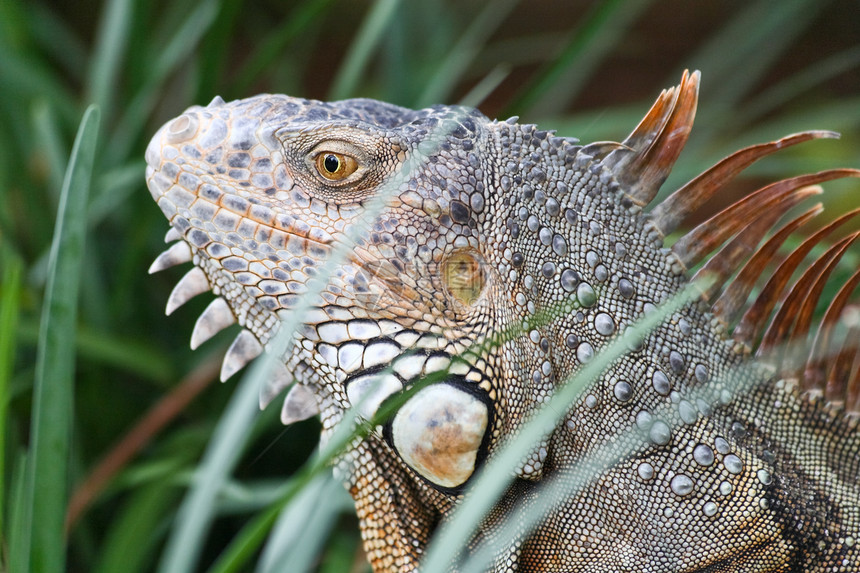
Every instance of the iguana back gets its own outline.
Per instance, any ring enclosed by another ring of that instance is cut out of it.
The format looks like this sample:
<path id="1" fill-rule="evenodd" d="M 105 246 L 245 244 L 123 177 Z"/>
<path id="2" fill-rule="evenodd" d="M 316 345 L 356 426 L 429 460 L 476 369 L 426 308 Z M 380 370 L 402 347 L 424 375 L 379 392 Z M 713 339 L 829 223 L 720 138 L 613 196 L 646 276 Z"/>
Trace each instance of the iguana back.
<path id="1" fill-rule="evenodd" d="M 833 170 L 780 181 L 751 195 L 664 247 L 664 237 L 747 165 L 781 148 L 834 133 L 809 132 L 740 150 L 646 211 L 682 150 L 696 114 L 698 72 L 663 94 L 625 142 L 583 145 L 527 125 L 489 120 L 474 110 L 442 106 L 414 111 L 366 99 L 326 103 L 273 95 L 191 108 L 157 132 L 147 151 L 147 183 L 172 226 L 169 238 L 181 239 L 153 264 L 153 271 L 193 259 L 195 266 L 171 294 L 168 312 L 206 289 L 219 295 L 194 327 L 193 347 L 237 320 L 244 328 L 224 361 L 224 379 L 263 351 L 284 315 L 308 300 L 312 307 L 262 401 L 266 403 L 296 379 L 282 407 L 284 423 L 319 413 L 328 437 L 352 405 L 366 421 L 401 395 L 405 403 L 344 454 L 339 464 L 356 505 L 367 552 L 375 571 L 415 571 L 433 533 L 457 505 L 480 469 L 556 390 L 620 336 L 629 350 L 605 368 L 521 463 L 508 469 L 517 478 L 468 543 L 473 552 L 486 543 L 492 548 L 491 571 L 860 571 L 860 437 L 860 326 L 839 320 L 860 275 L 848 279 L 815 329 L 811 317 L 825 282 L 856 234 L 837 242 L 788 285 L 812 246 L 855 213 L 846 215 L 800 244 L 773 272 L 767 270 L 784 240 L 821 210 L 818 204 L 767 235 L 787 213 L 831 178 L 860 176 L 857 170 Z M 688 270 L 701 264 L 701 297 L 672 313 L 640 342 L 629 334 L 633 324 L 679 294 L 690 281 Z M 538 520 L 507 541 L 505 523 L 523 524 L 537 512 Z M 329 277 L 325 261 L 346 253 Z"/>

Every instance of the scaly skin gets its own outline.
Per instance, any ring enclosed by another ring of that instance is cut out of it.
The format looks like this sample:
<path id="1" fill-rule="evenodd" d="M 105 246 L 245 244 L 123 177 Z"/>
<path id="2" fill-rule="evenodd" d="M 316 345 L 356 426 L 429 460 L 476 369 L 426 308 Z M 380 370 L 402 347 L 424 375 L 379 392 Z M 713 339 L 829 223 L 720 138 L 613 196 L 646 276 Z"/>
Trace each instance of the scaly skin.
<path id="1" fill-rule="evenodd" d="M 712 168 L 713 190 L 699 180 L 646 216 L 641 208 L 652 199 L 684 145 L 695 113 L 698 73 L 664 94 L 625 144 L 582 145 L 523 124 L 490 121 L 474 110 L 441 106 L 416 112 L 367 99 L 325 103 L 273 94 L 191 108 L 157 132 L 147 150 L 147 184 L 180 241 L 155 263 L 154 270 L 192 259 L 195 267 L 171 295 L 168 311 L 208 288 L 219 297 L 200 319 L 191 340 L 193 347 L 233 321 L 245 328 L 225 360 L 225 378 L 256 356 L 278 328 L 278 319 L 309 290 L 313 306 L 264 399 L 266 403 L 294 377 L 299 381 L 283 405 L 285 423 L 319 412 L 328 436 L 352 404 L 369 420 L 384 399 L 432 375 L 436 380 L 407 400 L 389 422 L 352 447 L 339 462 L 358 511 L 367 553 L 375 571 L 415 571 L 434 530 L 459 502 L 472 475 L 554 390 L 640 317 L 680 291 L 689 282 L 685 269 L 708 253 L 695 254 L 707 238 L 755 235 L 747 255 L 787 208 L 816 191 L 807 185 L 857 172 L 845 170 L 789 182 L 784 193 L 754 202 L 667 250 L 661 236 L 750 160 Z M 818 370 L 833 384 L 825 395 L 791 359 L 752 361 L 751 345 L 762 324 L 747 321 L 730 334 L 738 309 L 712 313 L 713 289 L 675 313 L 604 371 L 570 407 L 560 424 L 512 472 L 517 478 L 469 543 L 495 542 L 507 520 L 519 520 L 548 496 L 541 483 L 585 483 L 566 492 L 531 531 L 520 531 L 515 542 L 496 548 L 488 571 L 551 572 L 596 571 L 859 571 L 860 561 L 860 446 L 849 344 Z M 721 252 L 713 266 L 721 286 L 742 262 Z M 325 260 L 341 248 L 347 256 L 328 280 L 317 281 Z M 830 134 L 816 132 L 787 139 L 762 151 Z M 793 341 L 806 331 L 797 328 L 769 342 Z M 375 219 L 366 212 L 375 199 L 385 206 Z M 725 296 L 717 309 L 737 299 Z"/>

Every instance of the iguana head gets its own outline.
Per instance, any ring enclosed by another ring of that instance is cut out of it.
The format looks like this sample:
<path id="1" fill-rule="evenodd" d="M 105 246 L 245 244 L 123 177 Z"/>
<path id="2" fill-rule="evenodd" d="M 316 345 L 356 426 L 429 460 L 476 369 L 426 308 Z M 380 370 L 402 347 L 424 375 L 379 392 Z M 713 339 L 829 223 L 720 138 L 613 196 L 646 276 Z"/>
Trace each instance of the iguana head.
<path id="1" fill-rule="evenodd" d="M 369 421 L 384 402 L 422 384 L 359 448 L 350 480 L 357 501 L 387 487 L 398 492 L 382 501 L 403 515 L 401 553 L 412 555 L 497 444 L 516 431 L 555 390 L 640 317 L 681 290 L 687 271 L 713 247 L 737 234 L 754 246 L 782 213 L 817 190 L 807 185 L 856 172 L 827 172 L 767 189 L 745 207 L 770 210 L 755 226 L 737 211 L 683 238 L 672 251 L 663 248 L 663 235 L 746 165 L 778 148 L 828 134 L 813 131 L 739 152 L 681 189 L 645 216 L 641 209 L 653 199 L 687 140 L 696 107 L 699 74 L 685 75 L 679 87 L 666 91 L 625 142 L 582 145 L 528 125 L 491 121 L 474 110 L 442 106 L 414 111 L 366 99 L 327 103 L 270 95 L 193 107 L 160 129 L 147 149 L 147 184 L 172 227 L 167 238 L 180 240 L 154 263 L 152 270 L 191 260 L 195 266 L 171 294 L 168 311 L 210 288 L 218 297 L 200 318 L 192 336 L 193 348 L 234 321 L 244 327 L 224 360 L 224 379 L 263 351 L 286 312 L 310 304 L 284 365 L 261 397 L 264 405 L 295 378 L 298 383 L 283 402 L 285 423 L 320 412 L 328 432 L 352 405 Z M 713 437 L 684 433 L 732 398 L 725 385 L 711 384 L 743 360 L 743 344 L 724 344 L 719 321 L 693 303 L 674 315 L 591 385 L 554 430 L 514 469 L 521 490 L 601 444 L 630 440 L 629 453 L 652 447 L 685 460 L 661 475 L 655 458 L 623 469 L 632 489 L 663 479 L 665 488 L 653 491 L 674 503 L 692 493 L 701 501 L 690 523 L 711 518 L 716 505 L 688 475 L 710 471 L 709 485 L 750 470 L 729 445 L 715 455 Z M 383 527 L 378 511 L 357 503 L 366 530 Z M 724 275 L 741 264 L 727 253 L 713 272 Z M 550 520 L 543 526 L 548 536 L 559 526 Z"/>
<path id="2" fill-rule="evenodd" d="M 476 111 L 443 106 L 417 112 L 368 100 L 323 103 L 280 96 L 261 96 L 228 104 L 217 98 L 208 107 L 192 107 L 157 133 L 147 151 L 149 189 L 181 240 L 153 268 L 192 258 L 196 266 L 174 291 L 167 311 L 209 287 L 220 297 L 203 315 L 192 337 L 193 347 L 235 320 L 245 328 L 225 360 L 225 377 L 261 351 L 277 329 L 278 316 L 294 308 L 305 295 L 313 306 L 286 362 L 287 374 L 266 390 L 265 403 L 294 376 L 302 386 L 285 402 L 285 422 L 311 414 L 322 405 L 330 428 L 344 408 L 357 404 L 368 420 L 387 397 L 434 373 L 439 380 L 413 397 L 384 429 L 385 438 L 418 474 L 443 490 L 460 487 L 469 477 L 504 423 L 498 381 L 506 366 L 479 349 L 483 341 L 514 316 L 515 305 L 495 302 L 509 297 L 508 272 L 490 263 L 502 254 L 499 234 L 490 232 L 497 215 L 494 175 L 501 167 L 484 152 L 493 133 L 492 125 Z M 341 263 L 326 280 L 315 280 L 338 246 L 345 247 Z M 383 207 L 370 221 L 366 206 L 381 196 Z M 429 439 L 433 455 L 422 445 Z"/>

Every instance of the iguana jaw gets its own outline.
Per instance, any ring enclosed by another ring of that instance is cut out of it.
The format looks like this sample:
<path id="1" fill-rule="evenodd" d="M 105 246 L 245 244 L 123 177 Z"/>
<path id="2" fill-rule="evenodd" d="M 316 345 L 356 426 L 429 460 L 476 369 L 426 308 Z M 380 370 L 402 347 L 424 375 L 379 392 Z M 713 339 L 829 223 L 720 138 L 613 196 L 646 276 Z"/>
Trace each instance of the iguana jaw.
<path id="1" fill-rule="evenodd" d="M 325 248 L 327 240 L 313 241 L 300 221 L 281 218 L 278 231 L 271 204 L 275 198 L 264 194 L 269 204 L 259 201 L 260 194 L 252 191 L 250 182 L 274 184 L 276 179 L 286 191 L 294 186 L 286 171 L 276 171 L 264 162 L 250 161 L 250 148 L 231 160 L 225 150 L 236 149 L 234 142 L 251 136 L 232 131 L 234 104 L 227 104 L 219 97 L 206 107 L 195 106 L 161 128 L 152 139 L 146 151 L 146 179 L 150 192 L 172 226 L 164 241 L 175 243 L 152 264 L 151 273 L 185 262 L 193 262 L 195 266 L 176 285 L 166 305 L 168 314 L 195 296 L 210 290 L 217 296 L 198 319 L 191 337 L 191 347 L 195 348 L 223 329 L 238 322 L 243 328 L 226 354 L 221 371 L 222 381 L 227 379 L 260 354 L 279 326 L 278 306 L 270 303 L 279 292 L 285 307 L 297 294 L 274 283 L 273 266 L 262 261 L 279 251 L 299 268 L 299 258 L 312 247 Z M 283 408 L 282 419 L 293 422 L 319 412 L 315 394 L 298 390 Z M 262 407 L 293 381 L 293 373 L 280 367 L 271 381 L 260 393 Z M 305 276 L 290 272 L 292 291 L 303 291 Z M 256 151 L 258 155 L 267 157 L 280 151 L 274 147 Z M 258 254 L 255 261 L 242 255 L 255 250 Z M 268 290 L 271 294 L 265 300 L 259 297 Z M 292 361 L 302 360 L 294 351 Z M 243 190 L 242 170 L 247 174 Z"/>

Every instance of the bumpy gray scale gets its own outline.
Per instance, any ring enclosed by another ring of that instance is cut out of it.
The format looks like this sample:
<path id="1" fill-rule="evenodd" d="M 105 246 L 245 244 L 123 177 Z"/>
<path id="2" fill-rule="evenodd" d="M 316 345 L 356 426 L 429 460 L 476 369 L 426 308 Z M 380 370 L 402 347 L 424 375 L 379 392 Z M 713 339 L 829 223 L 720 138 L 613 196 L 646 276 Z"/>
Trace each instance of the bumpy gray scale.
<path id="1" fill-rule="evenodd" d="M 514 483 L 468 544 L 473 549 L 489 542 L 495 550 L 487 571 L 550 572 L 597 571 L 860 571 L 860 396 L 856 329 L 840 344 L 834 326 L 860 275 L 843 287 L 817 332 L 817 340 L 806 361 L 780 349 L 807 339 L 813 302 L 853 236 L 837 244 L 788 288 L 788 279 L 812 246 L 847 216 L 800 246 L 751 304 L 748 295 L 782 240 L 821 209 L 814 207 L 763 242 L 766 233 L 793 205 L 820 191 L 819 181 L 860 174 L 847 168 L 794 178 L 767 187 L 665 248 L 662 238 L 748 164 L 782 147 L 834 134 L 814 131 L 741 150 L 690 182 L 645 215 L 643 208 L 653 199 L 685 144 L 695 114 L 699 77 L 697 72 L 663 94 L 625 142 L 586 145 L 514 121 L 492 122 L 474 110 L 442 106 L 414 111 L 367 99 L 325 103 L 273 94 L 191 108 L 157 132 L 147 150 L 147 184 L 170 224 L 174 245 L 156 260 L 152 272 L 190 260 L 195 265 L 171 294 L 168 312 L 207 289 L 218 295 L 194 327 L 192 347 L 237 321 L 243 328 L 224 361 L 223 379 L 261 353 L 279 327 L 279 318 L 307 295 L 314 305 L 261 400 L 263 406 L 296 379 L 283 404 L 284 423 L 319 414 L 328 436 L 351 405 L 368 421 L 387 400 L 422 382 L 391 418 L 344 454 L 339 464 L 356 505 L 368 557 L 375 571 L 415 571 L 434 531 L 460 500 L 481 464 L 564 382 L 642 317 L 688 284 L 687 270 L 724 244 L 700 272 L 716 279 L 697 302 L 686 305 L 604 371 L 570 407 L 562 422 L 514 468 Z M 514 542 L 499 547 L 505 525 L 542 509 L 553 494 L 558 498 L 533 529 L 521 528 Z M 331 277 L 319 280 L 324 261 L 343 246 L 348 254 Z M 788 310 L 772 318 L 755 360 L 752 356 L 776 301 L 783 296 Z M 373 221 L 365 221 L 368 205 L 383 194 L 384 208 Z"/>

